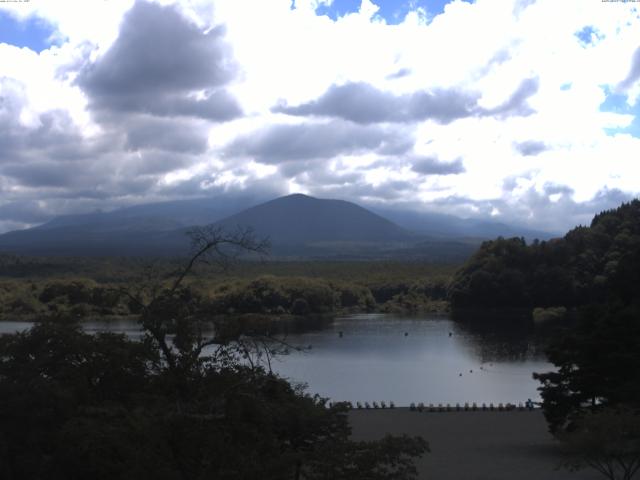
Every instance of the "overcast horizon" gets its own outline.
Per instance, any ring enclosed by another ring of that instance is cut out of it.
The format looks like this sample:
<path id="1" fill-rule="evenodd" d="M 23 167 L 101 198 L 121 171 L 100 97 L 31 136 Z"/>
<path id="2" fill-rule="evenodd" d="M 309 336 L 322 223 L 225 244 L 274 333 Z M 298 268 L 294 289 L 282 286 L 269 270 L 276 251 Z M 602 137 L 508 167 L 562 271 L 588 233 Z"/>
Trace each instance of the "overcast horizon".
<path id="1" fill-rule="evenodd" d="M 556 232 L 589 222 L 593 214 L 637 197 L 640 192 L 640 16 L 638 3 L 595 0 L 454 0 L 299 0 L 133 1 L 91 0 L 83 1 L 0 2 L 0 233 L 36 225 L 59 215 L 111 209 L 135 204 L 209 196 L 250 194 L 263 200 L 292 193 L 347 200 L 381 208 L 400 208 L 482 218 Z"/>

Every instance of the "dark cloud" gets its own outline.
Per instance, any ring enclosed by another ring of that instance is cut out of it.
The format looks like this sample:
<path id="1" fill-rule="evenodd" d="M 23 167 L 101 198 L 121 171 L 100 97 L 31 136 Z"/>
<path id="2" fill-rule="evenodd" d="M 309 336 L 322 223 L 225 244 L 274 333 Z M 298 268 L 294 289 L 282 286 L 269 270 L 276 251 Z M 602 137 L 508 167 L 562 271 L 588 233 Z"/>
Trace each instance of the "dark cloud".
<path id="1" fill-rule="evenodd" d="M 40 202 L 29 200 L 31 201 L 11 202 L 0 205 L 0 222 L 16 222 L 30 224 L 40 223 L 45 221 L 51 217 L 51 213 L 44 210 Z"/>
<path id="2" fill-rule="evenodd" d="M 631 64 L 629 72 L 626 78 L 620 83 L 618 87 L 623 90 L 626 90 L 633 86 L 640 78 L 640 47 L 635 50 L 631 60 Z"/>
<path id="3" fill-rule="evenodd" d="M 521 142 L 514 143 L 514 147 L 521 155 L 526 156 L 533 156 L 537 155 L 542 152 L 548 150 L 548 146 L 542 141 L 529 140 Z"/>
<path id="4" fill-rule="evenodd" d="M 79 169 L 74 163 L 63 164 L 58 162 L 42 160 L 25 163 L 15 163 L 3 166 L 0 171 L 3 175 L 11 178 L 17 181 L 21 186 L 34 187 L 72 187 L 78 185 L 81 179 L 81 174 L 83 169 Z"/>
<path id="5" fill-rule="evenodd" d="M 279 167 L 279 172 L 285 179 L 295 179 L 297 183 L 302 184 L 309 188 L 318 186 L 343 185 L 358 183 L 364 181 L 364 176 L 362 172 L 346 172 L 341 169 L 341 165 L 332 166 L 324 162 L 318 162 L 311 160 L 300 162 L 291 162 L 284 164 Z"/>
<path id="6" fill-rule="evenodd" d="M 547 196 L 559 194 L 566 195 L 574 195 L 574 189 L 566 185 L 559 184 L 553 183 L 546 183 L 543 187 L 544 192 Z"/>
<path id="7" fill-rule="evenodd" d="M 443 175 L 458 174 L 466 172 L 461 158 L 457 158 L 450 162 L 445 162 L 441 161 L 436 157 L 416 157 L 411 159 L 412 166 L 412 170 L 423 175 Z"/>
<path id="8" fill-rule="evenodd" d="M 31 127 L 21 126 L 17 120 L 11 129 L 0 133 L 0 145 L 1 149 L 0 160 L 4 158 L 10 161 L 26 160 L 29 156 L 61 161 L 75 160 L 92 156 L 108 150 L 110 146 L 106 138 L 84 138 L 81 132 L 75 125 L 67 112 L 60 109 L 41 113 L 37 118 L 38 125 Z"/>
<path id="9" fill-rule="evenodd" d="M 138 1 L 124 17 L 117 40 L 107 52 L 94 63 L 86 64 L 79 72 L 77 83 L 89 96 L 91 108 L 98 110 L 140 112 L 163 116 L 195 116 L 217 121 L 225 121 L 242 115 L 236 100 L 222 88 L 235 76 L 236 68 L 223 38 L 224 30 L 219 27 L 204 31 L 187 19 L 173 6 L 164 7 L 154 3 Z"/>
<path id="10" fill-rule="evenodd" d="M 135 116 L 126 119 L 126 148 L 130 150 L 136 150 L 155 149 L 164 151 L 197 154 L 205 152 L 208 148 L 206 127 L 197 123 L 184 120 L 180 122 L 176 122 L 169 119 L 145 116 Z"/>
<path id="11" fill-rule="evenodd" d="M 519 178 L 530 179 L 530 176 L 525 174 L 525 175 L 514 176 L 510 176 L 506 178 L 503 180 L 502 189 L 505 192 L 511 192 L 517 188 L 518 187 L 518 183 L 517 181 Z"/>
<path id="12" fill-rule="evenodd" d="M 391 93 L 382 91 L 366 83 L 360 82 L 332 86 L 317 100 L 297 106 L 277 105 L 272 111 L 299 116 L 323 116 L 336 117 L 362 124 L 393 122 L 403 123 L 431 119 L 444 125 L 457 119 L 472 116 L 477 103 L 478 95 L 465 93 L 455 89 L 437 89 L 431 92 L 418 92 L 411 94 L 397 96 Z"/>
<path id="13" fill-rule="evenodd" d="M 202 173 L 186 180 L 170 184 L 158 186 L 156 193 L 168 198 L 181 198 L 199 196 L 217 196 L 222 201 L 226 203 L 235 199 L 251 197 L 253 201 L 248 204 L 253 205 L 288 194 L 288 185 L 285 178 L 278 173 L 260 178 L 251 177 L 244 183 L 230 184 L 220 184 L 216 182 L 222 176 L 215 173 Z M 239 205 L 238 210 L 246 208 L 247 204 Z"/>
<path id="14" fill-rule="evenodd" d="M 368 152 L 374 152 L 386 155 L 406 153 L 413 145 L 413 137 L 404 131 L 376 126 L 363 126 L 339 120 L 321 124 L 309 123 L 292 125 L 286 124 L 272 125 L 247 135 L 238 137 L 225 148 L 223 154 L 228 157 L 247 156 L 263 163 L 276 164 L 294 160 L 327 159 L 342 154 L 356 154 Z"/>
<path id="15" fill-rule="evenodd" d="M 361 203 L 368 202 L 382 202 L 393 201 L 405 198 L 409 195 L 413 195 L 416 191 L 416 185 L 410 182 L 393 180 L 374 185 L 369 182 L 364 180 L 352 183 L 343 183 L 317 184 L 306 186 L 311 195 L 322 197 L 342 198 Z"/>
<path id="16" fill-rule="evenodd" d="M 525 116 L 534 112 L 527 104 L 527 99 L 537 92 L 539 85 L 537 77 L 524 80 L 504 103 L 492 109 L 483 109 L 478 106 L 479 94 L 474 92 L 467 92 L 457 89 L 437 89 L 402 95 L 395 95 L 389 92 L 382 91 L 364 82 L 350 83 L 332 86 L 316 100 L 296 106 L 281 104 L 272 108 L 274 112 L 297 116 L 313 116 L 336 117 L 362 124 L 383 123 L 407 123 L 428 120 L 443 124 L 447 124 L 459 119 L 476 116 Z"/>
<path id="17" fill-rule="evenodd" d="M 169 94 L 159 95 L 154 92 L 124 92 L 106 100 L 103 106 L 93 103 L 93 107 L 105 110 L 121 112 L 142 113 L 165 117 L 176 117 L 181 116 L 194 117 L 223 122 L 239 117 L 242 113 L 235 99 L 226 90 L 219 90 L 207 94 L 201 99 L 189 95 Z"/>
<path id="18" fill-rule="evenodd" d="M 189 167 L 194 161 L 194 157 L 190 155 L 182 154 L 174 152 L 160 151 L 144 151 L 128 160 L 126 165 L 128 173 L 132 175 L 152 175 L 163 174 L 181 168 Z"/>

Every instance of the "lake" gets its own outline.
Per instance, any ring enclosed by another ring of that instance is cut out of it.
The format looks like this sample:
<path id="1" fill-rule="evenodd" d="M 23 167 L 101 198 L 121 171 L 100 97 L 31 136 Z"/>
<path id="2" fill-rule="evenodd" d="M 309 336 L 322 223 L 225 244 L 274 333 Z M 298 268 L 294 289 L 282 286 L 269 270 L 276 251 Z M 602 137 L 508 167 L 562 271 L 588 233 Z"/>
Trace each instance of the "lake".
<path id="1" fill-rule="evenodd" d="M 309 348 L 276 358 L 272 364 L 273 370 L 295 382 L 306 382 L 309 391 L 336 401 L 367 402 L 393 401 L 397 406 L 406 406 L 412 403 L 489 403 L 524 402 L 527 398 L 538 399 L 538 383 L 532 379 L 532 373 L 548 371 L 553 367 L 545 359 L 538 333 L 532 324 L 513 321 L 455 321 L 443 316 L 401 316 L 389 314 L 363 314 L 339 317 L 332 321 L 314 322 L 306 328 L 297 327 L 282 335 L 289 344 Z M 107 323 L 91 322 L 84 325 L 87 331 L 117 331 L 135 337 L 139 335 L 138 324 L 124 321 Z M 31 326 L 26 322 L 0 322 L 0 333 L 14 332 Z"/>

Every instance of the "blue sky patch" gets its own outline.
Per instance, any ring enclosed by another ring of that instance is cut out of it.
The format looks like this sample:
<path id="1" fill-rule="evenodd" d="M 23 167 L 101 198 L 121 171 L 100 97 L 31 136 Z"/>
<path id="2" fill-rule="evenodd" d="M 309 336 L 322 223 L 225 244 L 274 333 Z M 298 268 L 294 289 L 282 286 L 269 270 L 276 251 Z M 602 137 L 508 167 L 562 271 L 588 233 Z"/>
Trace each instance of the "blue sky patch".
<path id="1" fill-rule="evenodd" d="M 635 117 L 629 126 L 621 128 L 605 128 L 604 130 L 607 135 L 612 136 L 616 134 L 629 134 L 636 138 L 640 138 L 640 112 L 637 112 Z"/>
<path id="2" fill-rule="evenodd" d="M 431 18 L 443 12 L 445 6 L 453 0 L 372 0 L 373 3 L 379 7 L 377 15 L 383 18 L 387 24 L 396 24 L 401 23 L 409 12 L 417 8 L 421 8 L 427 11 L 428 17 Z M 335 20 L 347 14 L 357 12 L 361 4 L 361 0 L 333 0 L 330 6 L 322 5 L 316 9 L 316 14 L 321 15 L 325 15 Z M 472 4 L 473 0 L 465 0 Z"/>
<path id="3" fill-rule="evenodd" d="M 635 137 L 640 138 L 640 102 L 636 102 L 635 105 L 631 106 L 627 103 L 627 96 L 623 94 L 612 93 L 608 87 L 605 87 L 604 90 L 607 95 L 604 102 L 600 106 L 600 111 L 605 112 L 610 112 L 620 114 L 629 114 L 634 115 L 634 119 L 629 126 L 620 128 L 606 128 L 605 131 L 608 135 L 614 135 L 618 133 L 628 133 Z"/>
<path id="4" fill-rule="evenodd" d="M 568 83 L 566 83 L 560 86 L 560 90 L 565 91 L 571 89 L 572 85 L 572 83 L 570 82 Z"/>
<path id="5" fill-rule="evenodd" d="M 55 31 L 54 27 L 41 19 L 34 17 L 30 17 L 22 21 L 17 19 L 5 11 L 0 10 L 0 43 L 5 43 L 21 47 L 26 47 L 36 52 L 40 52 L 50 47 L 52 43 L 49 39 Z"/>
<path id="6" fill-rule="evenodd" d="M 604 35 L 600 33 L 597 29 L 592 26 L 586 26 L 579 31 L 574 34 L 580 41 L 584 46 L 595 44 L 604 38 Z"/>

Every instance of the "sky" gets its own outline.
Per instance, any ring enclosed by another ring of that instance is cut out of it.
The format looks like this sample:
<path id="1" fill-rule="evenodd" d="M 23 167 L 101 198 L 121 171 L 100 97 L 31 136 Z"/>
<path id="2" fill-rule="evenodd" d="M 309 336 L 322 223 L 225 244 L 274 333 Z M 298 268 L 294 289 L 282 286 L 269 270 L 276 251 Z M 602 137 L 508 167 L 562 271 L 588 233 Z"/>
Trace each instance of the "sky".
<path id="1" fill-rule="evenodd" d="M 218 198 L 250 193 L 265 199 L 292 193 L 349 200 L 368 206 L 438 212 L 473 218 L 483 218 L 550 231 L 564 231 L 578 224 L 588 224 L 593 214 L 637 197 L 640 191 L 640 3 L 593 0 L 215 0 L 82 0 L 0 2 L 0 232 L 33 226 L 59 215 L 109 209 L 141 203 L 208 196 Z"/>

